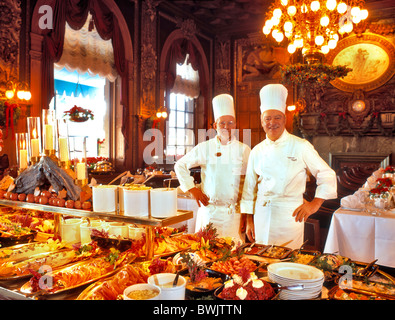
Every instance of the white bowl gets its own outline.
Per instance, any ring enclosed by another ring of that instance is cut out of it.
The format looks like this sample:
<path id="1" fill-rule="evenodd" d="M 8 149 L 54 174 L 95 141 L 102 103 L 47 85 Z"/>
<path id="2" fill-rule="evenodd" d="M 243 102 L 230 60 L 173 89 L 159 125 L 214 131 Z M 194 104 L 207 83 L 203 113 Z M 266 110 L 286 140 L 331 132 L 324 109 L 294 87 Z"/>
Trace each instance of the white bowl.
<path id="1" fill-rule="evenodd" d="M 145 283 L 141 283 L 139 284 L 131 285 L 125 289 L 123 294 L 124 300 L 159 300 L 161 295 L 161 288 L 155 285 Z M 159 293 L 155 296 L 149 299 L 134 299 L 129 297 L 130 292 L 134 291 L 136 290 L 154 290 L 158 292 Z"/>
<path id="2" fill-rule="evenodd" d="M 120 236 L 124 238 L 129 238 L 129 234 L 128 225 L 125 224 L 121 222 L 110 222 L 109 225 L 109 232 L 111 235 Z"/>
<path id="3" fill-rule="evenodd" d="M 129 230 L 129 239 L 134 240 L 138 240 L 142 239 L 145 233 L 145 228 L 137 227 L 130 225 L 128 226 Z"/>
<path id="4" fill-rule="evenodd" d="M 159 286 L 161 289 L 160 300 L 185 300 L 185 293 L 186 279 L 180 275 L 177 284 L 174 288 L 172 284 L 176 275 L 172 273 L 161 273 L 150 276 L 148 279 L 148 283 L 150 284 Z"/>

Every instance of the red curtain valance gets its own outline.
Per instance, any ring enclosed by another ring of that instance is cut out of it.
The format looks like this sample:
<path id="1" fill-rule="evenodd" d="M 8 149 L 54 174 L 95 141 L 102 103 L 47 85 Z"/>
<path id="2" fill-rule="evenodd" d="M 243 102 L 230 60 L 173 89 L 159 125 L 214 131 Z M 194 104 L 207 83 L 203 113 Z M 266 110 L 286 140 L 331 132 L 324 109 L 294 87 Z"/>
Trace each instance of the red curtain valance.
<path id="1" fill-rule="evenodd" d="M 122 131 L 125 137 L 127 136 L 129 115 L 128 100 L 128 70 L 127 63 L 125 59 L 125 50 L 122 36 L 118 22 L 112 11 L 106 6 L 102 0 L 55 0 L 53 7 L 53 29 L 47 29 L 44 35 L 44 42 L 42 67 L 42 91 L 46 98 L 47 106 L 54 96 L 54 63 L 59 61 L 62 55 L 64 40 L 66 22 L 75 30 L 80 30 L 86 21 L 89 12 L 91 13 L 98 33 L 105 40 L 112 40 L 115 67 L 122 80 L 121 93 L 121 103 L 123 106 L 123 120 Z"/>
<path id="2" fill-rule="evenodd" d="M 168 58 L 166 60 L 166 64 L 167 68 L 166 73 L 166 91 L 169 92 L 173 88 L 176 77 L 176 64 L 183 64 L 188 53 L 189 55 L 187 63 L 190 63 L 193 69 L 199 72 L 199 81 L 201 94 L 205 99 L 205 107 L 207 107 L 208 101 L 208 89 L 207 76 L 204 69 L 203 58 L 192 41 L 184 38 L 173 41 L 171 46 L 169 52 Z"/>

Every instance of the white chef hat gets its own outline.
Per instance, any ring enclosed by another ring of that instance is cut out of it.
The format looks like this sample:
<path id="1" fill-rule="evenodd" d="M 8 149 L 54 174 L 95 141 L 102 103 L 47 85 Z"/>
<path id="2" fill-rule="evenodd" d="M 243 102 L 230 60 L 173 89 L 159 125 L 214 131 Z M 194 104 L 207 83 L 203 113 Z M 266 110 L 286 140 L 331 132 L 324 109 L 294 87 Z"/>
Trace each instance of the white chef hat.
<path id="1" fill-rule="evenodd" d="M 281 84 L 268 84 L 263 87 L 260 91 L 260 96 L 261 104 L 260 109 L 262 114 L 264 111 L 272 109 L 278 110 L 285 114 L 286 107 L 286 103 L 288 92 L 287 88 Z"/>
<path id="2" fill-rule="evenodd" d="M 229 115 L 235 117 L 234 103 L 233 98 L 231 95 L 227 94 L 220 94 L 213 98 L 212 102 L 215 122 L 221 116 Z"/>

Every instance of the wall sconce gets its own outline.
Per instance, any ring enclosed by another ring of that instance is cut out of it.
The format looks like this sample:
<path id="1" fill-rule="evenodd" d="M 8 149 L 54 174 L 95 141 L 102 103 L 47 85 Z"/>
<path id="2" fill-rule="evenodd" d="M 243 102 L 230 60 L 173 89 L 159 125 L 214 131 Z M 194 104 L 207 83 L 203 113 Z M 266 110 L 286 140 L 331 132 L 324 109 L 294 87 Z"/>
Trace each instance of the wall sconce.
<path id="1" fill-rule="evenodd" d="M 296 106 L 294 105 L 289 105 L 291 106 L 287 106 L 287 110 L 291 112 L 296 110 Z"/>
<path id="2" fill-rule="evenodd" d="M 163 106 L 161 107 L 157 110 L 156 115 L 157 118 L 161 118 L 166 119 L 168 115 L 166 107 Z"/>
<path id="3" fill-rule="evenodd" d="M 31 98 L 31 93 L 28 89 L 28 86 L 26 82 L 14 82 L 10 80 L 10 81 L 7 82 L 6 86 L 5 97 L 8 99 L 12 99 L 16 96 L 19 100 L 24 100 L 29 101 Z"/>

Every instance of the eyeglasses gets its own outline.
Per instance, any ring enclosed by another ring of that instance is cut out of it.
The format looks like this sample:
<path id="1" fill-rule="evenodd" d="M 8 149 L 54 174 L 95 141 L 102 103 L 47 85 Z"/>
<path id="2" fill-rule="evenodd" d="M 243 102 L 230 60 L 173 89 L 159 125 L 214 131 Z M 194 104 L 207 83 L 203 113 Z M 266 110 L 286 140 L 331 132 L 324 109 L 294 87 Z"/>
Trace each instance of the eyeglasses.
<path id="1" fill-rule="evenodd" d="M 217 123 L 218 127 L 223 128 L 226 126 L 229 127 L 231 127 L 235 125 L 235 122 L 233 121 L 221 121 Z"/>

